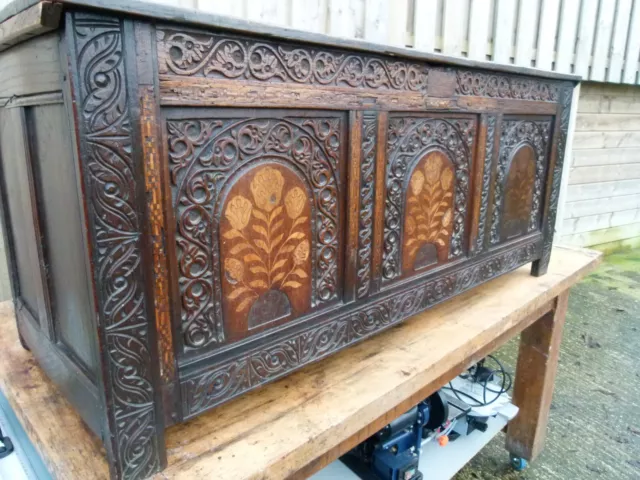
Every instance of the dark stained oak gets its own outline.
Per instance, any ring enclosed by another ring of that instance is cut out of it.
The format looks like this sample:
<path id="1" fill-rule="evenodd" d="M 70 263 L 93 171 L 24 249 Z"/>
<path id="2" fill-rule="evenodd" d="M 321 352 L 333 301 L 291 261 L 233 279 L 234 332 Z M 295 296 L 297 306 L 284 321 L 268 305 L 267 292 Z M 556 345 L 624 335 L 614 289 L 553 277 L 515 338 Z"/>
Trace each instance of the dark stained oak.
<path id="1" fill-rule="evenodd" d="M 45 2 L 18 0 L 0 12 L 0 38 L 11 44 L 0 56 L 0 154 L 2 213 L 20 336 L 94 432 L 103 439 L 113 478 L 142 479 L 161 471 L 167 463 L 165 430 L 368 338 L 471 288 L 533 261 L 532 274 L 545 274 L 550 257 L 575 77 L 435 56 L 408 50 L 337 39 L 134 2 L 88 0 Z"/>

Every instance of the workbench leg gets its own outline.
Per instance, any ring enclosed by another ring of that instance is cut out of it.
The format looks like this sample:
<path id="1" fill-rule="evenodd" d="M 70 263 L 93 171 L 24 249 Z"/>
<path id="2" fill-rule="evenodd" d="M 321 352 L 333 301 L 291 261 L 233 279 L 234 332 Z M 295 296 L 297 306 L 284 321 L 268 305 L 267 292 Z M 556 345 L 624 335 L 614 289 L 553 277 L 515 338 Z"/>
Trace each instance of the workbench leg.
<path id="1" fill-rule="evenodd" d="M 561 339 L 567 310 L 568 290 L 556 297 L 554 308 L 522 332 L 514 384 L 513 403 L 519 407 L 519 414 L 508 424 L 506 448 L 513 455 L 528 460 L 533 460 L 542 450 L 546 436 L 547 425 L 557 369 Z"/>

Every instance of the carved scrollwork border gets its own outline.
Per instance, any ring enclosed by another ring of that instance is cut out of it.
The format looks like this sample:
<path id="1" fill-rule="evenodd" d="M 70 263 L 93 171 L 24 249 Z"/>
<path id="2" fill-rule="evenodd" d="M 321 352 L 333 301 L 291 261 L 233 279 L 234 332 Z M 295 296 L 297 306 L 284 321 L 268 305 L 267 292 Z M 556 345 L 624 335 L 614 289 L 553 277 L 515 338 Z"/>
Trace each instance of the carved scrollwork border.
<path id="1" fill-rule="evenodd" d="M 500 231 L 504 198 L 509 166 L 515 149 L 525 144 L 530 146 L 535 153 L 536 160 L 532 202 L 529 220 L 528 231 L 532 232 L 540 228 L 540 218 L 544 185 L 544 178 L 552 124 L 552 120 L 503 119 L 500 140 L 500 147 L 494 189 L 490 236 L 490 245 L 495 245 L 501 242 L 501 235 Z"/>
<path id="2" fill-rule="evenodd" d="M 141 237 L 143 217 L 136 199 L 138 188 L 138 169 L 132 157 L 131 98 L 126 85 L 124 23 L 116 18 L 76 13 L 68 13 L 71 71 L 76 73 L 72 91 L 80 130 L 80 160 L 88 206 L 95 283 L 105 375 L 104 380 L 110 433 L 105 434 L 116 458 L 112 465 L 120 479 L 144 479 L 160 469 L 163 446 L 159 445 L 158 421 L 155 400 L 150 333 L 153 323 L 146 308 Z"/>
<path id="3" fill-rule="evenodd" d="M 559 123 L 558 139 L 556 145 L 556 151 L 555 162 L 553 170 L 553 176 L 550 187 L 549 206 L 547 218 L 544 227 L 544 240 L 541 260 L 539 262 L 545 271 L 550 260 L 555 228 L 562 177 L 569 126 L 572 96 L 574 86 L 567 83 L 561 91 Z"/>
<path id="4" fill-rule="evenodd" d="M 216 119 L 214 111 L 209 119 L 169 119 L 167 123 L 169 157 L 173 202 L 177 223 L 176 234 L 179 290 L 181 297 L 183 342 L 186 351 L 223 343 L 225 339 L 223 320 L 221 288 L 215 274 L 220 270 L 219 246 L 217 236 L 210 233 L 218 230 L 217 212 L 220 207 L 218 199 L 232 176 L 261 158 L 283 161 L 301 172 L 314 192 L 315 221 L 311 223 L 314 240 L 312 244 L 313 265 L 312 270 L 314 281 L 311 287 L 311 307 L 317 307 L 336 300 L 339 291 L 338 268 L 339 244 L 338 231 L 340 223 L 339 200 L 340 179 L 339 164 L 342 135 L 341 117 L 315 117 L 311 118 L 281 117 Z M 193 295 L 194 287 L 200 294 Z"/>
<path id="5" fill-rule="evenodd" d="M 259 386 L 283 376 L 305 365 L 329 355 L 342 348 L 362 340 L 436 304 L 490 279 L 512 270 L 540 256 L 540 239 L 535 239 L 516 249 L 487 258 L 479 262 L 463 267 L 430 282 L 384 298 L 333 319 L 249 352 L 222 364 L 218 364 L 183 381 L 182 386 L 184 417 L 189 418 Z"/>
<path id="6" fill-rule="evenodd" d="M 455 94 L 460 95 L 523 100 L 550 102 L 557 102 L 559 95 L 559 83 L 537 79 L 499 74 L 495 74 L 464 70 L 456 70 L 456 85 Z"/>
<path id="7" fill-rule="evenodd" d="M 455 186 L 453 228 L 451 236 L 449 258 L 456 258 L 463 254 L 464 233 L 468 208 L 469 190 L 473 143 L 475 138 L 476 124 L 475 119 L 463 118 L 419 117 L 399 116 L 389 118 L 387 153 L 388 159 L 386 178 L 386 187 L 382 273 L 383 281 L 389 281 L 401 275 L 402 222 L 405 206 L 405 194 L 407 187 L 407 176 L 421 156 L 431 150 L 441 150 L 451 159 L 455 170 Z"/>
<path id="8" fill-rule="evenodd" d="M 427 65 L 369 55 L 300 46 L 295 46 L 253 39 L 208 33 L 177 30 L 161 26 L 157 32 L 159 67 L 160 73 L 183 77 L 195 77 L 234 79 L 244 79 L 263 82 L 277 82 L 314 85 L 323 85 L 371 89 L 383 89 L 421 92 L 427 89 L 428 71 Z"/>
<path id="9" fill-rule="evenodd" d="M 486 236 L 486 228 L 489 205 L 489 199 L 491 184 L 491 178 L 493 163 L 496 126 L 497 120 L 497 116 L 489 114 L 486 118 L 486 134 L 485 151 L 482 181 L 482 187 L 478 225 L 478 231 L 476 241 L 476 255 L 484 250 Z"/>
<path id="10" fill-rule="evenodd" d="M 361 177 L 360 181 L 361 197 L 359 223 L 357 269 L 357 298 L 364 298 L 369 292 L 372 280 L 373 232 L 373 223 L 375 188 L 375 171 L 378 122 L 376 112 L 364 112 L 363 119 Z"/>

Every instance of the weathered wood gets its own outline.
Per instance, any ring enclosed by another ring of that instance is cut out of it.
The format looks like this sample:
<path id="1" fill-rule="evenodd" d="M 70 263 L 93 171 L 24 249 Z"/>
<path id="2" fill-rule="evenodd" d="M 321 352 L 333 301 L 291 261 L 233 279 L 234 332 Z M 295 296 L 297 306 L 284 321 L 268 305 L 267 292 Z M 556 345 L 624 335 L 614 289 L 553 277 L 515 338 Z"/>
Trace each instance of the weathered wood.
<path id="1" fill-rule="evenodd" d="M 511 453 L 528 460 L 534 460 L 542 449 L 546 436 L 546 431 L 557 370 L 561 339 L 568 305 L 568 291 L 563 291 L 557 298 L 552 310 L 522 332 L 514 383 L 513 403 L 519 407 L 518 416 L 508 424 L 506 447 Z"/>
<path id="2" fill-rule="evenodd" d="M 35 36 L 48 32 L 57 28 L 59 24 L 62 10 L 62 5 L 46 1 L 37 4 L 29 8 L 10 18 L 4 22 L 0 23 L 0 51 L 5 50 L 12 46 L 25 41 Z"/>
<path id="3" fill-rule="evenodd" d="M 11 97 L 59 91 L 62 83 L 62 77 L 58 41 L 58 35 L 54 33 L 49 33 L 34 39 L 26 43 L 18 45 L 0 54 L 0 72 L 2 72 L 2 82 L 0 82 L 0 106 L 4 105 Z"/>
<path id="4" fill-rule="evenodd" d="M 91 432 L 61 392 L 42 371 L 32 354 L 26 351 L 18 341 L 12 302 L 2 302 L 0 306 L 0 341 L 4 359 L 0 364 L 0 387 L 7 398 L 33 444 L 41 454 L 46 466 L 54 478 L 63 479 L 85 478 L 108 479 L 108 467 L 101 441 L 98 437 Z M 61 448 L 61 441 L 74 443 Z"/>
<path id="5" fill-rule="evenodd" d="M 298 373 L 242 397 L 190 422 L 168 429 L 169 468 L 156 478 L 255 478 L 276 479 L 309 474 L 330 462 L 436 389 L 450 378 L 528 326 L 550 306 L 549 302 L 566 291 L 599 263 L 600 253 L 577 249 L 555 248 L 547 277 L 530 277 L 526 266 L 416 317 L 398 327 L 318 363 L 308 366 Z M 0 385 L 51 471 L 60 478 L 108 478 L 107 467 L 97 439 L 84 429 L 79 418 L 33 362 L 31 355 L 19 346 L 10 305 L 3 304 L 0 317 L 0 346 L 5 357 L 0 365 Z"/>

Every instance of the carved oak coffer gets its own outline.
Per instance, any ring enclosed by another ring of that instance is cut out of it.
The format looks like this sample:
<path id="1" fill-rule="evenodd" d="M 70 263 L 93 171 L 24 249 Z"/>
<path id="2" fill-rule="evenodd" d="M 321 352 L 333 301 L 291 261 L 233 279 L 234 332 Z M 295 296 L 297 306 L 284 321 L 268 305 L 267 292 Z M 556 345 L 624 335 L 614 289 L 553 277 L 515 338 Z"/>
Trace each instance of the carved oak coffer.
<path id="1" fill-rule="evenodd" d="M 165 466 L 164 429 L 346 347 L 472 287 L 531 261 L 534 276 L 543 274 L 549 264 L 574 77 L 446 58 L 412 51 L 286 31 L 213 16 L 118 0 L 97 9 L 97 1 L 41 3 L 20 0 L 3 10 L 0 44 L 0 143 L 4 228 L 20 337 L 90 426 L 104 441 L 115 478 L 145 478 Z"/>

